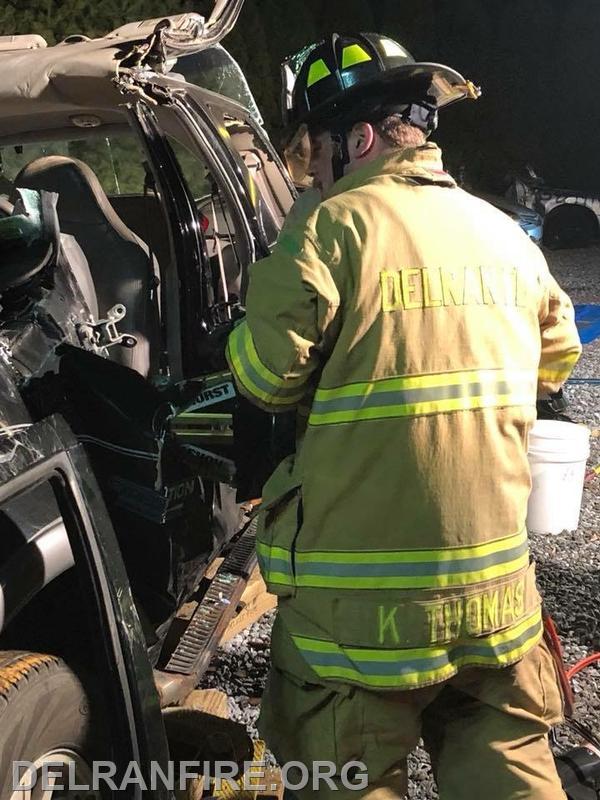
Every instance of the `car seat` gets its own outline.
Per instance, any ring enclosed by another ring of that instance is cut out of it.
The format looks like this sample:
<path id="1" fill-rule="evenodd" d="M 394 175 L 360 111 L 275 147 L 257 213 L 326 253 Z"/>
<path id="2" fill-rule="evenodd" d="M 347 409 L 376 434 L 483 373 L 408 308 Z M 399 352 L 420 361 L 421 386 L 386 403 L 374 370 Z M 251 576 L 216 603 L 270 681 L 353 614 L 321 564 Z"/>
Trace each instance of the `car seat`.
<path id="1" fill-rule="evenodd" d="M 160 344 L 160 333 L 157 295 L 158 267 L 146 244 L 124 224 L 111 205 L 95 174 L 88 165 L 76 159 L 62 156 L 45 156 L 30 162 L 17 176 L 14 182 L 16 188 L 28 188 L 56 192 L 59 196 L 57 208 L 61 231 L 75 237 L 87 260 L 95 286 L 100 318 L 105 318 L 108 311 L 116 304 L 123 304 L 127 310 L 126 316 L 118 325 L 119 332 L 136 336 L 137 343 L 133 348 L 111 347 L 110 358 L 146 376 L 154 370 Z"/>

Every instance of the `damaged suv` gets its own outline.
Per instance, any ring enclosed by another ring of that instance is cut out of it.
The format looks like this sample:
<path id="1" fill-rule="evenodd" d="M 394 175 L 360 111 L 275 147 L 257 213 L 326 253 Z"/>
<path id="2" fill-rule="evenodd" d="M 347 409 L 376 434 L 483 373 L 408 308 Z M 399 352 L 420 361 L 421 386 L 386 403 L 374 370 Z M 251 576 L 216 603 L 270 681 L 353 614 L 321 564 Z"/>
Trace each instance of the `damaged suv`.
<path id="1" fill-rule="evenodd" d="M 294 187 L 268 139 L 241 70 L 219 43 L 236 21 L 243 0 L 218 0 L 210 20 L 193 13 L 126 25 L 97 40 L 75 35 L 50 48 L 39 36 L 0 36 L 0 311 L 0 797 L 26 797 L 21 791 L 11 795 L 12 762 L 28 762 L 23 781 L 49 761 L 65 765 L 85 785 L 93 759 L 111 760 L 121 767 L 135 760 L 143 771 L 168 759 L 162 708 L 180 702 L 197 684 L 236 606 L 255 562 L 253 528 L 248 514 L 267 474 L 288 445 L 290 420 L 273 418 L 238 399 L 222 356 L 224 337 L 242 308 L 248 265 L 269 252 L 294 198 Z"/>

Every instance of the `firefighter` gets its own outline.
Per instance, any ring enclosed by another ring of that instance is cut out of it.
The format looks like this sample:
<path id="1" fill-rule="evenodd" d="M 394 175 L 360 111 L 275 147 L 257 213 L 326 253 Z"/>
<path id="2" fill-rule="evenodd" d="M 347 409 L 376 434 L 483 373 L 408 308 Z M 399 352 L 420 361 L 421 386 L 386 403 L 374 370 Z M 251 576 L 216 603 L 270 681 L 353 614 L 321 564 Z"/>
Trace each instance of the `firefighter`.
<path id="1" fill-rule="evenodd" d="M 528 431 L 535 419 L 536 395 L 556 392 L 572 371 L 581 351 L 571 303 L 551 276 L 543 255 L 510 218 L 459 188 L 442 165 L 440 149 L 428 141 L 441 108 L 478 92 L 448 66 L 415 62 L 401 46 L 385 36 L 364 34 L 329 38 L 286 63 L 286 122 L 292 130 L 287 153 L 296 181 L 312 177 L 323 198 L 311 214 L 286 227 L 271 256 L 251 266 L 246 318 L 229 336 L 228 359 L 241 394 L 270 411 L 299 410 L 298 452 L 280 464 L 265 487 L 257 543 L 262 576 L 279 601 L 272 637 L 272 666 L 258 726 L 280 763 L 301 762 L 310 770 L 310 783 L 299 766 L 294 781 L 296 796 L 399 798 L 407 791 L 407 757 L 422 735 L 430 753 L 442 800 L 461 798 L 557 800 L 564 797 L 548 743 L 548 730 L 561 719 L 563 701 L 553 660 L 542 638 L 541 610 L 525 525 L 530 479 L 527 456 Z M 329 769 L 316 761 L 336 764 L 334 777 L 321 777 Z M 348 789 L 351 776 L 362 789 Z"/>

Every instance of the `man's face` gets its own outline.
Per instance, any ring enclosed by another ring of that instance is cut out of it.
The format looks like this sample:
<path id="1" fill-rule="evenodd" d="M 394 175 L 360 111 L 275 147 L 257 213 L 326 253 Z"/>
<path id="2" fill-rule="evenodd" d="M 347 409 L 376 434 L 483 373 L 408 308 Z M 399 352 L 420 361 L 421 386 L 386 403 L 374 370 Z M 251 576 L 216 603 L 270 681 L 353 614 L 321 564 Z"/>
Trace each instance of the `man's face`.
<path id="1" fill-rule="evenodd" d="M 326 192 L 334 183 L 332 160 L 333 156 L 333 143 L 329 132 L 322 132 L 322 133 L 311 135 L 311 156 L 308 171 L 309 175 L 313 177 L 313 183 L 314 187 L 322 192 Z"/>

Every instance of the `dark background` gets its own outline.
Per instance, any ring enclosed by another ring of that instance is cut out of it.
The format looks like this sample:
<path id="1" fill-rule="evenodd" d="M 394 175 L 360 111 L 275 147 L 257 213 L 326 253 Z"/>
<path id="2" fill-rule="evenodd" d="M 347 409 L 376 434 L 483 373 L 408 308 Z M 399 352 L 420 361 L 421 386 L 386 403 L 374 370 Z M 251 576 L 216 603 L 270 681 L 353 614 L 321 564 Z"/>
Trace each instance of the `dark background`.
<path id="1" fill-rule="evenodd" d="M 279 64 L 283 57 L 330 31 L 374 30 L 397 38 L 417 59 L 442 62 L 454 67 L 483 87 L 483 97 L 476 103 L 462 103 L 444 113 L 435 139 L 444 147 L 447 162 L 452 170 L 465 163 L 468 178 L 491 189 L 502 189 L 503 176 L 529 162 L 549 183 L 600 192 L 600 160 L 596 152 L 600 113 L 600 0 L 338 0 L 247 0 L 236 30 L 223 42 L 241 64 L 276 143 L 278 138 Z M 128 21 L 193 10 L 206 13 L 213 3 L 189 0 L 0 0 L 0 34 L 40 32 L 51 44 L 74 32 L 96 37 Z"/>

